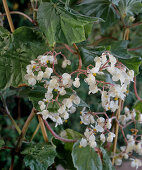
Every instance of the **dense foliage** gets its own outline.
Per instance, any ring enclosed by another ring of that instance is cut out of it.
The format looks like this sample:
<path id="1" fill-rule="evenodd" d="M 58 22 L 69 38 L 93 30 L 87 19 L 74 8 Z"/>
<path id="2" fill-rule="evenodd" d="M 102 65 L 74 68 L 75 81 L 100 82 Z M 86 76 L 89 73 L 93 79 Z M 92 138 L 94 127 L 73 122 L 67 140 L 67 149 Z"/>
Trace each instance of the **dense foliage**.
<path id="1" fill-rule="evenodd" d="M 66 169 L 89 170 L 113 170 L 117 166 L 122 164 L 122 160 L 131 160 L 131 166 L 137 168 L 142 165 L 141 161 L 137 157 L 142 154 L 142 92 L 141 88 L 142 82 L 142 45 L 142 0 L 83 0 L 79 1 L 71 0 L 31 0 L 29 12 L 25 16 L 31 23 L 13 21 L 18 28 L 11 32 L 7 26 L 7 21 L 3 20 L 4 15 L 0 13 L 0 95 L 1 99 L 0 108 L 0 169 L 24 169 L 29 168 L 33 170 L 40 169 L 38 170 L 55 169 L 60 165 Z M 30 17 L 28 15 L 32 13 Z"/>

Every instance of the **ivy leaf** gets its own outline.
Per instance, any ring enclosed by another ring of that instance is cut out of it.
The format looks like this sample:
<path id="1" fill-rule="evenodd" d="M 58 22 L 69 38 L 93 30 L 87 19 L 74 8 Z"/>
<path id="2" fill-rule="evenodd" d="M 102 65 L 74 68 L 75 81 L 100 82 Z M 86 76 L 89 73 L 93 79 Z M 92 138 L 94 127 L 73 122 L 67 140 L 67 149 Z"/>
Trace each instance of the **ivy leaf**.
<path id="1" fill-rule="evenodd" d="M 88 146 L 80 148 L 79 145 L 79 141 L 78 141 L 74 144 L 72 152 L 72 157 L 75 168 L 77 168 L 77 170 L 102 170 L 102 163 L 100 158 L 93 148 L 91 148 Z"/>
<path id="2" fill-rule="evenodd" d="M 140 101 L 138 101 L 134 106 L 134 108 L 135 110 L 140 112 L 141 114 L 142 112 L 142 102 Z"/>
<path id="3" fill-rule="evenodd" d="M 86 40 L 86 39 L 91 32 L 92 27 L 94 22 L 98 22 L 99 20 L 99 18 L 91 17 L 89 17 L 82 15 L 71 9 L 66 9 L 59 5 L 52 3 L 44 2 L 40 4 L 37 15 L 37 18 L 39 25 L 40 28 L 47 38 L 49 45 L 53 47 L 54 46 L 56 42 L 61 43 L 65 43 L 70 45 L 74 43 L 78 43 L 83 41 Z"/>
<path id="4" fill-rule="evenodd" d="M 61 137 L 69 139 L 74 139 L 75 140 L 79 139 L 83 137 L 83 135 L 78 132 L 71 129 L 67 129 L 61 132 Z"/>
<path id="5" fill-rule="evenodd" d="M 132 57 L 134 58 L 126 59 L 119 59 L 119 61 L 123 63 L 125 66 L 131 70 L 133 70 L 135 73 L 135 75 L 139 74 L 139 66 L 140 66 L 142 62 L 141 58 L 137 57 Z"/>
<path id="6" fill-rule="evenodd" d="M 129 42 L 127 40 L 123 40 L 121 41 L 113 42 L 111 45 L 111 49 L 110 50 L 113 55 L 118 58 L 127 59 L 128 59 L 132 56 L 128 53 L 127 49 L 128 45 Z"/>
<path id="7" fill-rule="evenodd" d="M 130 56 L 132 55 L 128 53 L 127 50 L 128 41 L 119 41 L 115 43 L 114 42 L 111 46 L 110 52 L 121 62 L 127 67 L 132 70 L 134 70 L 136 76 L 139 72 L 139 66 L 140 66 L 142 62 L 141 63 L 141 58 L 137 57 Z M 100 56 L 105 50 L 106 52 L 106 47 L 92 48 L 94 49 L 90 48 L 81 47 L 80 49 L 81 57 L 82 55 L 83 64 L 84 66 L 88 66 L 90 64 L 94 65 L 94 59 L 96 56 Z"/>
<path id="8" fill-rule="evenodd" d="M 112 163 L 105 149 L 101 147 L 100 148 L 103 155 L 103 169 L 106 170 L 114 170 L 114 166 L 113 168 Z"/>
<path id="9" fill-rule="evenodd" d="M 60 135 L 61 135 L 61 137 L 69 139 L 77 140 L 82 138 L 84 136 L 78 132 L 71 129 L 66 129 L 62 131 Z M 65 143 L 64 146 L 65 149 L 71 151 L 72 152 L 73 143 Z"/>
<path id="10" fill-rule="evenodd" d="M 125 17 L 126 16 L 131 16 L 135 14 L 140 14 L 138 13 L 142 12 L 142 2 L 141 4 L 142 1 L 140 0 L 120 0 L 119 5 L 118 3 L 119 6 L 118 7 L 121 14 L 121 15 Z"/>
<path id="11" fill-rule="evenodd" d="M 3 139 L 0 139 L 0 149 L 5 143 Z"/>
<path id="12" fill-rule="evenodd" d="M 22 87 L 19 91 L 19 95 L 24 97 L 28 97 L 31 102 L 32 102 L 33 106 L 36 110 L 40 110 L 38 103 L 40 101 L 44 98 L 45 98 L 45 94 L 47 91 L 45 88 L 39 85 L 35 86 L 34 88 L 28 87 Z"/>
<path id="13" fill-rule="evenodd" d="M 21 153 L 24 157 L 25 166 L 30 168 L 32 170 L 39 170 L 37 169 L 43 170 L 47 170 L 48 167 L 54 163 L 54 161 L 56 154 L 55 148 L 51 145 L 42 143 L 38 143 L 36 144 L 31 144 L 22 151 Z"/>
<path id="14" fill-rule="evenodd" d="M 44 53 L 47 49 L 47 47 L 44 41 L 39 33 L 30 28 L 26 27 L 20 27 L 12 34 L 7 36 L 9 37 L 5 39 L 5 35 L 4 37 L 1 33 L 3 42 L 0 43 L 0 89 L 6 88 L 11 86 L 16 87 L 20 84 L 22 83 L 26 83 L 26 81 L 24 77 L 26 73 L 26 67 L 30 62 L 30 61 L 34 59 L 39 55 Z M 8 45 L 6 47 L 5 45 L 8 41 Z M 4 44 L 5 48 L 2 48 Z"/>
<path id="15" fill-rule="evenodd" d="M 81 8 L 80 11 L 87 15 L 92 16 L 96 16 L 101 18 L 106 22 L 102 22 L 101 24 L 104 29 L 106 29 L 106 28 L 111 26 L 115 23 L 116 23 L 118 17 L 112 5 L 112 1 L 116 6 L 118 4 L 119 0 L 112 0 L 114 1 L 108 0 L 83 0 L 81 4 L 80 3 Z"/>

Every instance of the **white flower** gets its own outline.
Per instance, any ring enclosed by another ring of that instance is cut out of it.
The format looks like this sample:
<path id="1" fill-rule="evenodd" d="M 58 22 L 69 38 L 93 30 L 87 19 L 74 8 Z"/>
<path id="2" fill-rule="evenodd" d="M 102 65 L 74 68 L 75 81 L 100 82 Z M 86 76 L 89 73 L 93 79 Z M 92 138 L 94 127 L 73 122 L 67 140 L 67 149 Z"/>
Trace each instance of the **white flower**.
<path id="1" fill-rule="evenodd" d="M 83 138 L 82 138 L 80 142 L 80 146 L 85 147 L 87 146 L 87 140 Z"/>
<path id="2" fill-rule="evenodd" d="M 96 124 L 95 129 L 97 132 L 103 132 L 105 130 L 101 127 L 103 126 L 97 125 Z"/>
<path id="3" fill-rule="evenodd" d="M 138 167 L 142 166 L 142 164 L 141 160 L 137 159 L 132 159 L 131 157 L 132 162 L 131 163 L 131 167 L 138 169 Z"/>
<path id="4" fill-rule="evenodd" d="M 27 74 L 25 75 L 25 79 L 28 80 L 28 84 L 34 86 L 36 83 L 36 78 L 34 74 L 32 72 L 31 74 Z"/>
<path id="5" fill-rule="evenodd" d="M 58 110 L 59 113 L 61 114 L 65 112 L 66 110 L 66 109 L 65 105 L 62 105 Z"/>
<path id="6" fill-rule="evenodd" d="M 88 83 L 88 85 L 94 84 L 92 85 L 96 84 L 96 80 L 94 76 L 92 74 L 88 74 L 88 76 L 85 80 L 86 83 Z"/>
<path id="7" fill-rule="evenodd" d="M 62 68 L 66 68 L 68 66 L 66 65 L 71 65 L 71 61 L 66 59 L 62 62 Z"/>
<path id="8" fill-rule="evenodd" d="M 99 117 L 97 120 L 98 124 L 99 125 L 103 127 L 105 122 L 105 119 L 103 117 Z"/>
<path id="9" fill-rule="evenodd" d="M 117 61 L 115 57 L 113 55 L 109 54 L 109 58 L 111 65 L 111 67 L 115 67 L 113 66 L 115 65 Z"/>
<path id="10" fill-rule="evenodd" d="M 72 106 L 68 111 L 70 114 L 71 112 L 71 114 L 76 112 L 76 107 Z"/>
<path id="11" fill-rule="evenodd" d="M 43 77 L 46 78 L 50 78 L 51 74 L 53 73 L 53 69 L 48 67 L 45 69 L 45 71 Z"/>
<path id="12" fill-rule="evenodd" d="M 87 125 L 92 124 L 95 122 L 94 118 L 91 114 L 83 113 L 80 117 L 83 124 Z"/>
<path id="13" fill-rule="evenodd" d="M 80 80 L 79 82 L 80 79 L 79 78 L 75 78 L 75 82 L 74 80 L 73 84 L 77 89 L 80 85 Z"/>
<path id="14" fill-rule="evenodd" d="M 36 79 L 39 81 L 41 81 L 43 77 L 44 74 L 43 71 L 39 71 Z"/>
<path id="15" fill-rule="evenodd" d="M 100 135 L 100 139 L 104 144 L 105 140 L 105 135 L 103 134 Z"/>
<path id="16" fill-rule="evenodd" d="M 142 114 L 140 112 L 138 118 L 139 123 L 142 123 Z"/>
<path id="17" fill-rule="evenodd" d="M 70 96 L 70 99 L 72 99 L 73 103 L 77 105 L 79 105 L 80 101 L 80 99 L 77 95 L 73 94 Z"/>
<path id="18" fill-rule="evenodd" d="M 106 127 L 109 129 L 111 129 L 112 124 L 111 123 L 111 119 L 107 119 Z"/>
<path id="19" fill-rule="evenodd" d="M 101 58 L 100 57 L 96 57 L 94 58 L 95 64 L 95 68 L 98 69 L 99 72 L 99 68 L 100 68 L 102 63 L 101 62 Z"/>
<path id="20" fill-rule="evenodd" d="M 107 140 L 108 142 L 112 142 L 114 137 L 115 137 L 115 134 L 111 132 L 109 132 L 108 135 Z"/>
<path id="21" fill-rule="evenodd" d="M 73 104 L 72 101 L 72 99 L 71 98 L 67 98 L 62 101 L 62 102 L 67 108 L 71 108 Z"/>
<path id="22" fill-rule="evenodd" d="M 53 94 L 48 92 L 46 94 L 45 92 L 45 97 L 47 101 L 47 102 L 51 100 L 53 98 Z"/>
<path id="23" fill-rule="evenodd" d="M 116 166 L 120 166 L 122 163 L 122 158 L 118 158 L 116 159 L 115 160 L 115 164 Z"/>
<path id="24" fill-rule="evenodd" d="M 64 73 L 62 76 L 62 81 L 64 86 L 68 84 L 71 78 L 71 75 L 67 73 Z"/>
<path id="25" fill-rule="evenodd" d="M 59 88 L 59 94 L 62 96 L 66 94 L 66 91 L 64 87 L 60 87 L 62 88 Z"/>
<path id="26" fill-rule="evenodd" d="M 47 110 L 43 110 L 42 112 L 38 112 L 37 114 L 41 114 L 44 120 L 46 120 L 49 116 L 49 111 Z"/>
<path id="27" fill-rule="evenodd" d="M 131 112 L 131 117 L 133 120 L 136 116 L 136 112 L 134 108 Z"/>
<path id="28" fill-rule="evenodd" d="M 44 56 L 40 56 L 38 57 L 42 65 L 43 64 L 47 64 L 48 62 L 48 56 L 46 55 Z"/>
<path id="29" fill-rule="evenodd" d="M 33 70 L 32 72 L 33 66 L 31 65 L 27 65 L 26 70 L 27 68 L 27 73 L 30 74 L 33 72 Z"/>
<path id="30" fill-rule="evenodd" d="M 101 56 L 102 65 L 103 63 L 104 65 L 107 61 L 106 54 L 103 53 Z"/>
<path id="31" fill-rule="evenodd" d="M 93 93 L 94 94 L 98 92 L 99 90 L 97 86 L 98 85 L 92 84 L 89 86 L 89 93 L 87 94 Z"/>
<path id="32" fill-rule="evenodd" d="M 134 71 L 133 70 L 129 70 L 127 74 L 128 74 L 130 81 L 133 81 L 134 75 Z"/>
<path id="33" fill-rule="evenodd" d="M 38 103 L 40 106 L 40 110 L 44 110 L 46 106 L 44 102 L 43 101 L 39 101 Z"/>
<path id="34" fill-rule="evenodd" d="M 94 148 L 98 145 L 97 144 L 95 140 L 95 136 L 92 134 L 89 138 L 88 140 L 89 142 L 90 147 Z"/>

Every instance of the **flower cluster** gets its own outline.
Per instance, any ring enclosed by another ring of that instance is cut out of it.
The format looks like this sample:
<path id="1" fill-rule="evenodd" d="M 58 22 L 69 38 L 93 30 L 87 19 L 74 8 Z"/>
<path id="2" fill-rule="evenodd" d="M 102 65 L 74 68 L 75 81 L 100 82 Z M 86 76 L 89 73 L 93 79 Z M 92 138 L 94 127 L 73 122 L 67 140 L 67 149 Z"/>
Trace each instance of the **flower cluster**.
<path id="1" fill-rule="evenodd" d="M 81 99 L 76 93 L 76 88 L 79 88 L 81 84 L 80 82 L 81 74 L 85 76 L 84 80 L 88 85 L 88 95 L 93 94 L 99 93 L 101 96 L 101 102 L 105 112 L 91 112 L 89 108 L 84 107 L 80 113 L 80 124 L 83 124 L 87 126 L 83 137 L 80 142 L 80 147 L 85 147 L 88 145 L 93 148 L 97 147 L 97 143 L 106 144 L 112 143 L 115 136 L 114 132 L 112 130 L 112 121 L 117 118 L 115 116 L 109 117 L 105 111 L 110 111 L 114 113 L 119 107 L 119 100 L 125 101 L 124 100 L 128 92 L 128 86 L 134 77 L 134 71 L 129 69 L 121 63 L 111 54 L 107 51 L 103 53 L 100 57 L 95 57 L 94 61 L 94 65 L 90 65 L 84 70 L 80 68 L 71 73 L 64 72 L 62 75 L 57 73 L 54 65 L 58 63 L 57 56 L 62 55 L 64 59 L 61 66 L 63 69 L 67 67 L 67 65 L 71 65 L 71 61 L 66 59 L 66 58 L 61 52 L 57 54 L 54 50 L 54 52 L 48 52 L 31 62 L 31 64 L 27 66 L 27 73 L 24 78 L 27 80 L 29 85 L 33 86 L 38 83 L 43 86 L 46 91 L 44 98 L 39 101 L 38 104 L 40 109 L 37 114 L 41 114 L 44 120 L 48 119 L 48 118 L 55 122 L 55 126 L 61 125 L 69 119 L 69 115 L 76 112 L 76 107 L 80 105 Z M 125 139 L 127 145 L 122 147 L 119 155 L 114 155 L 115 159 L 115 164 L 120 165 L 122 161 L 122 158 L 128 159 L 131 152 L 134 151 L 142 156 L 142 148 L 141 146 L 142 142 L 136 142 L 136 137 L 128 135 Z M 122 130 L 127 123 L 129 124 L 135 121 L 136 115 L 136 111 L 134 110 L 130 111 L 126 106 L 124 110 L 125 114 L 120 116 L 118 122 Z M 131 165 L 137 167 L 141 165 L 138 160 L 133 160 Z M 138 122 L 141 123 L 142 121 L 142 114 L 138 114 Z"/>

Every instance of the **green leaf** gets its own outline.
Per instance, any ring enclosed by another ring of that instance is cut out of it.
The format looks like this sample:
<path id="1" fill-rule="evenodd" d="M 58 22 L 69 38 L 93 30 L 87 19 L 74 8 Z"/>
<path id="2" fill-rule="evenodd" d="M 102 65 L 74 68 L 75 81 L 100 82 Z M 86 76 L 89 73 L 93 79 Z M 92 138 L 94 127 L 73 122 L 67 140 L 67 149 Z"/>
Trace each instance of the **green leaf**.
<path id="1" fill-rule="evenodd" d="M 113 55 L 118 58 L 127 59 L 128 59 L 132 56 L 128 53 L 127 48 L 129 42 L 127 40 L 123 40 L 121 41 L 113 42 L 111 45 L 111 49 L 110 50 Z"/>
<path id="2" fill-rule="evenodd" d="M 78 141 L 74 144 L 73 148 L 72 155 L 73 162 L 76 169 L 77 167 L 77 170 L 102 170 L 102 163 L 100 158 L 93 148 L 91 148 L 88 146 L 80 148 L 79 145 L 79 141 Z"/>
<path id="3" fill-rule="evenodd" d="M 125 66 L 131 70 L 133 70 L 135 73 L 135 75 L 139 74 L 139 67 L 141 64 L 142 63 L 141 58 L 137 57 L 133 57 L 135 58 L 125 59 L 119 59 L 119 61 L 123 63 Z"/>
<path id="4" fill-rule="evenodd" d="M 32 144 L 23 150 L 21 153 L 24 157 L 24 161 L 27 168 L 28 167 L 32 170 L 47 170 L 48 167 L 54 163 L 54 161 L 56 154 L 55 148 L 51 145 L 42 143 L 37 143 L 39 144 Z"/>
<path id="5" fill-rule="evenodd" d="M 0 78 L 1 76 L 0 83 L 0 89 L 6 88 L 12 86 L 16 87 L 20 84 L 22 83 L 26 83 L 26 81 L 24 77 L 26 73 L 26 67 L 30 62 L 30 61 L 34 59 L 39 55 L 44 53 L 47 49 L 46 45 L 39 33 L 30 28 L 26 27 L 20 27 L 12 34 L 5 40 L 5 38 L 3 38 L 3 42 L 0 43 Z M 8 41 L 8 45 L 4 49 L 3 47 Z"/>
<path id="6" fill-rule="evenodd" d="M 142 112 L 142 102 L 140 101 L 138 101 L 134 106 L 134 108 L 135 110 L 140 112 L 141 114 Z"/>
<path id="7" fill-rule="evenodd" d="M 105 29 L 111 26 L 115 23 L 116 23 L 118 17 L 117 14 L 112 5 L 112 2 L 109 0 L 82 0 L 84 1 L 81 4 L 80 3 L 81 7 L 80 11 L 87 15 L 92 16 L 96 16 L 101 18 L 106 22 L 102 22 L 101 25 L 103 28 L 104 29 Z M 118 4 L 118 0 L 113 0 L 113 3 L 117 5 Z"/>
<path id="8" fill-rule="evenodd" d="M 45 88 L 39 85 L 35 86 L 34 88 L 28 87 L 22 87 L 19 91 L 19 95 L 24 97 L 28 97 L 29 99 L 32 103 L 36 110 L 40 110 L 38 103 L 40 101 L 44 98 L 45 98 L 45 94 L 47 91 Z"/>
<path id="9" fill-rule="evenodd" d="M 127 14 L 127 16 L 131 16 L 135 14 L 140 14 L 138 13 L 142 12 L 142 2 L 141 4 L 142 1 L 140 0 L 120 0 L 119 5 L 118 7 L 120 12 L 123 17 L 125 17 Z"/>
<path id="10" fill-rule="evenodd" d="M 84 16 L 71 9 L 68 8 L 68 9 L 63 8 L 63 7 L 53 3 L 52 3 L 45 2 L 40 4 L 37 15 L 37 18 L 39 25 L 40 28 L 47 38 L 49 45 L 53 47 L 57 41 L 59 43 L 64 43 L 69 44 L 78 43 L 83 41 L 86 40 L 86 39 L 91 32 L 92 27 L 94 22 L 98 22 L 99 20 L 100 19 L 96 18 Z"/>
<path id="11" fill-rule="evenodd" d="M 3 139 L 0 139 L 0 149 L 5 143 Z"/>
<path id="12" fill-rule="evenodd" d="M 83 137 L 83 135 L 78 132 L 71 129 L 67 129 L 61 132 L 61 137 L 69 139 L 74 139 L 75 140 L 79 139 Z"/>
<path id="13" fill-rule="evenodd" d="M 62 131 L 60 135 L 61 135 L 61 137 L 68 139 L 70 139 L 77 140 L 82 138 L 84 136 L 78 132 L 71 129 L 66 129 Z M 71 151 L 72 152 L 73 143 L 65 143 L 64 146 L 65 149 Z"/>
<path id="14" fill-rule="evenodd" d="M 131 70 L 134 70 L 136 76 L 139 72 L 139 66 L 140 66 L 142 62 L 141 63 L 141 58 L 139 57 L 134 57 L 132 58 L 131 54 L 128 53 L 127 50 L 128 41 L 120 41 L 116 42 L 111 45 L 111 49 L 110 52 L 121 62 L 127 67 Z M 106 52 L 106 48 L 104 47 L 100 47 L 96 48 L 98 47 L 91 49 L 93 48 L 88 48 L 82 47 L 81 46 L 80 51 L 82 58 L 83 62 L 83 66 L 88 66 L 90 64 L 94 65 L 94 59 L 96 56 L 100 56 L 105 50 Z"/>
<path id="15" fill-rule="evenodd" d="M 101 147 L 100 148 L 103 155 L 103 169 L 106 170 L 114 170 L 114 166 L 113 168 L 112 163 L 109 156 L 108 155 L 105 149 Z"/>

